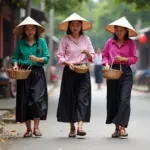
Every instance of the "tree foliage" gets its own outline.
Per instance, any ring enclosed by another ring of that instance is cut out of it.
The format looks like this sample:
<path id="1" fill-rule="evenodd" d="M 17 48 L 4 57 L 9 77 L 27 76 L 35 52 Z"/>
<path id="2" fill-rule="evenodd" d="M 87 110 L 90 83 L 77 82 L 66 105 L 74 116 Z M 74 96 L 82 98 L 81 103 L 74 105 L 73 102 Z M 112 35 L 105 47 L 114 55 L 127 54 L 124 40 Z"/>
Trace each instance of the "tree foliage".
<path id="1" fill-rule="evenodd" d="M 64 14 L 68 14 L 73 11 L 76 10 L 76 7 L 81 5 L 82 3 L 88 1 L 86 0 L 45 0 L 46 11 L 48 12 L 51 8 L 54 8 L 56 12 L 57 13 Z M 23 7 L 25 7 L 27 0 L 10 0 L 11 4 L 12 4 L 18 7 L 18 8 Z M 40 5 L 41 0 L 32 0 L 32 2 L 37 4 Z"/>
<path id="2" fill-rule="evenodd" d="M 20 8 L 21 7 L 25 7 L 26 1 L 27 0 L 10 0 L 11 4 L 15 6 L 16 7 Z"/>
<path id="3" fill-rule="evenodd" d="M 89 0 L 45 0 L 45 5 L 46 3 L 45 7 L 46 5 L 45 11 L 48 12 L 50 12 L 48 11 L 52 8 L 54 8 L 56 13 L 59 14 L 63 15 L 65 14 L 69 14 L 69 13 L 74 11 L 75 10 L 77 9 L 75 8 L 81 5 L 82 5 L 83 2 L 87 2 Z M 40 1 L 42 0 L 33 0 L 36 4 L 40 4 Z"/>
<path id="4" fill-rule="evenodd" d="M 55 8 L 56 14 L 57 12 L 62 14 L 64 13 L 68 14 L 67 13 L 73 12 L 71 11 L 75 10 L 76 7 L 82 4 L 83 1 L 88 1 L 86 0 L 62 0 L 64 1 L 60 0 L 46 0 L 46 8 L 47 12 L 50 8 Z"/>
<path id="5" fill-rule="evenodd" d="M 122 3 L 122 2 L 127 4 L 132 5 L 132 7 L 136 10 L 149 10 L 150 8 L 150 1 L 148 0 L 116 0 L 114 1 L 118 3 Z"/>

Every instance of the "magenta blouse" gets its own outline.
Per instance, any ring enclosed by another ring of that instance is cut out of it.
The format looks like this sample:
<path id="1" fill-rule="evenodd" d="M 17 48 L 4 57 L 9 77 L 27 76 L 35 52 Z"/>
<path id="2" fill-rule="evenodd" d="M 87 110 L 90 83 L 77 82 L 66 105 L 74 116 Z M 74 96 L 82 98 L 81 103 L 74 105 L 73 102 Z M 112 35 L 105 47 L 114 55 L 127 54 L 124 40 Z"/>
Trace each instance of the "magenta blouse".
<path id="1" fill-rule="evenodd" d="M 128 62 L 126 63 L 122 62 L 121 64 L 126 64 L 130 66 L 131 65 L 136 63 L 138 59 L 136 53 L 136 47 L 135 42 L 131 39 L 125 41 L 123 45 L 119 48 L 119 47 L 116 42 L 117 41 L 112 38 L 110 39 L 106 42 L 106 43 L 104 48 L 102 52 L 102 63 L 104 66 L 107 62 L 108 64 L 112 64 L 113 60 L 115 65 L 119 63 L 114 61 L 115 56 L 119 56 L 128 58 Z"/>
<path id="2" fill-rule="evenodd" d="M 80 64 L 87 63 L 87 61 L 93 62 L 95 57 L 95 53 L 90 39 L 88 36 L 82 35 L 80 36 L 79 41 L 78 43 L 75 43 L 72 36 L 71 35 L 68 35 L 64 36 L 61 40 L 59 45 L 57 54 L 58 60 L 58 64 L 60 64 L 60 66 L 63 62 L 67 61 L 65 62 L 76 64 Z M 81 53 L 84 50 L 88 50 L 92 57 L 92 59 L 91 60 L 87 60 L 87 59 L 86 55 Z"/>

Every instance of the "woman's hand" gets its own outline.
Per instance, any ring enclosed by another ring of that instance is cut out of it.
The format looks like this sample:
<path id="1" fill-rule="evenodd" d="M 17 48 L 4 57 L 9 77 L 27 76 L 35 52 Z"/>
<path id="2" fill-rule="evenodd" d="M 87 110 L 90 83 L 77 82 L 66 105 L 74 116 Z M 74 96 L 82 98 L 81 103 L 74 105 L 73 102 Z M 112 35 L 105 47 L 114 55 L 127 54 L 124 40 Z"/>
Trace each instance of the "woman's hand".
<path id="1" fill-rule="evenodd" d="M 119 56 L 116 56 L 115 59 L 116 62 L 128 62 L 128 58 Z"/>
<path id="2" fill-rule="evenodd" d="M 74 64 L 66 62 L 62 63 L 67 66 L 70 66 L 68 67 L 72 70 L 74 70 Z"/>
<path id="3" fill-rule="evenodd" d="M 91 60 L 92 62 L 92 57 L 88 50 L 83 50 L 81 53 L 85 54 L 90 62 Z"/>
<path id="4" fill-rule="evenodd" d="M 110 67 L 110 66 L 107 62 L 104 67 L 104 69 L 109 69 Z"/>
<path id="5" fill-rule="evenodd" d="M 69 66 L 70 69 L 73 70 L 74 70 L 74 64 L 70 63 Z"/>
<path id="6" fill-rule="evenodd" d="M 116 56 L 115 59 L 116 62 L 121 62 L 122 61 L 122 57 L 120 56 Z"/>
<path id="7" fill-rule="evenodd" d="M 89 57 L 90 56 L 91 56 L 89 52 L 87 51 L 89 50 L 84 50 L 80 53 L 82 53 Z"/>
<path id="8" fill-rule="evenodd" d="M 16 63 L 13 67 L 13 71 L 14 70 L 18 71 L 19 68 L 17 64 Z"/>
<path id="9" fill-rule="evenodd" d="M 34 62 L 38 62 L 39 60 L 39 58 L 33 55 L 31 55 L 30 58 L 31 61 Z"/>

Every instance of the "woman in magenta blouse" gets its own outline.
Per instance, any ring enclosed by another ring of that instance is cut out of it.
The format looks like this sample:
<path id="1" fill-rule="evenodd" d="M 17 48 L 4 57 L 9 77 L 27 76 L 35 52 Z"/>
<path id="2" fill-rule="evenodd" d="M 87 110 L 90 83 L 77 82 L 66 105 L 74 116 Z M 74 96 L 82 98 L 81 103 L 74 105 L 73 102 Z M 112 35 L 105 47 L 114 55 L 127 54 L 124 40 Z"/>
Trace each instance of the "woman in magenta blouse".
<path id="1" fill-rule="evenodd" d="M 110 39 L 107 41 L 102 53 L 102 62 L 105 68 L 109 68 L 112 63 L 113 63 L 113 68 L 116 69 L 120 69 L 120 63 L 122 68 L 123 74 L 120 79 L 116 80 L 107 80 L 107 115 L 106 124 L 109 124 L 114 123 L 115 125 L 115 131 L 112 135 L 113 138 L 125 138 L 129 135 L 128 134 L 125 129 L 128 125 L 130 114 L 130 103 L 131 93 L 133 82 L 133 78 L 132 71 L 130 67 L 131 65 L 136 63 L 138 59 L 136 55 L 136 46 L 133 40 L 128 37 L 131 36 L 135 36 L 137 35 L 135 31 L 125 17 L 123 17 L 118 20 L 106 26 L 106 30 L 114 34 L 114 37 Z"/>
<path id="2" fill-rule="evenodd" d="M 77 135 L 81 136 L 85 136 L 86 132 L 82 129 L 83 123 L 84 122 L 88 122 L 90 121 L 91 109 L 91 89 L 90 76 L 89 72 L 82 74 L 76 73 L 74 70 L 74 66 L 75 64 L 79 65 L 83 64 L 87 64 L 87 61 L 92 62 L 93 62 L 95 53 L 89 37 L 83 35 L 83 31 L 86 30 L 90 29 L 92 27 L 91 23 L 87 21 L 75 13 L 70 16 L 58 26 L 60 30 L 68 32 L 67 33 L 61 40 L 59 46 L 57 55 L 58 57 L 58 63 L 65 66 L 64 68 L 62 80 L 58 106 L 57 113 L 57 120 L 61 122 L 71 123 L 70 124 L 70 128 L 69 137 L 76 137 L 76 129 L 74 123 L 78 121 L 77 134 Z"/>

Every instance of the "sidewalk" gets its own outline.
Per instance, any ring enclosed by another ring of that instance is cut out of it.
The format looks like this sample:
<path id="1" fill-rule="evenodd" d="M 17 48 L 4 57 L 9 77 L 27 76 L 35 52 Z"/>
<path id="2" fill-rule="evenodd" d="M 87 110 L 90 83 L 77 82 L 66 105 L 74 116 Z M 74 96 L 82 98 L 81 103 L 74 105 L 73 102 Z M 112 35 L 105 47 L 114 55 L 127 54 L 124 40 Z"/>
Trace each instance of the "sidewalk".
<path id="1" fill-rule="evenodd" d="M 133 90 L 141 92 L 149 92 L 148 86 L 144 85 L 133 85 Z"/>

